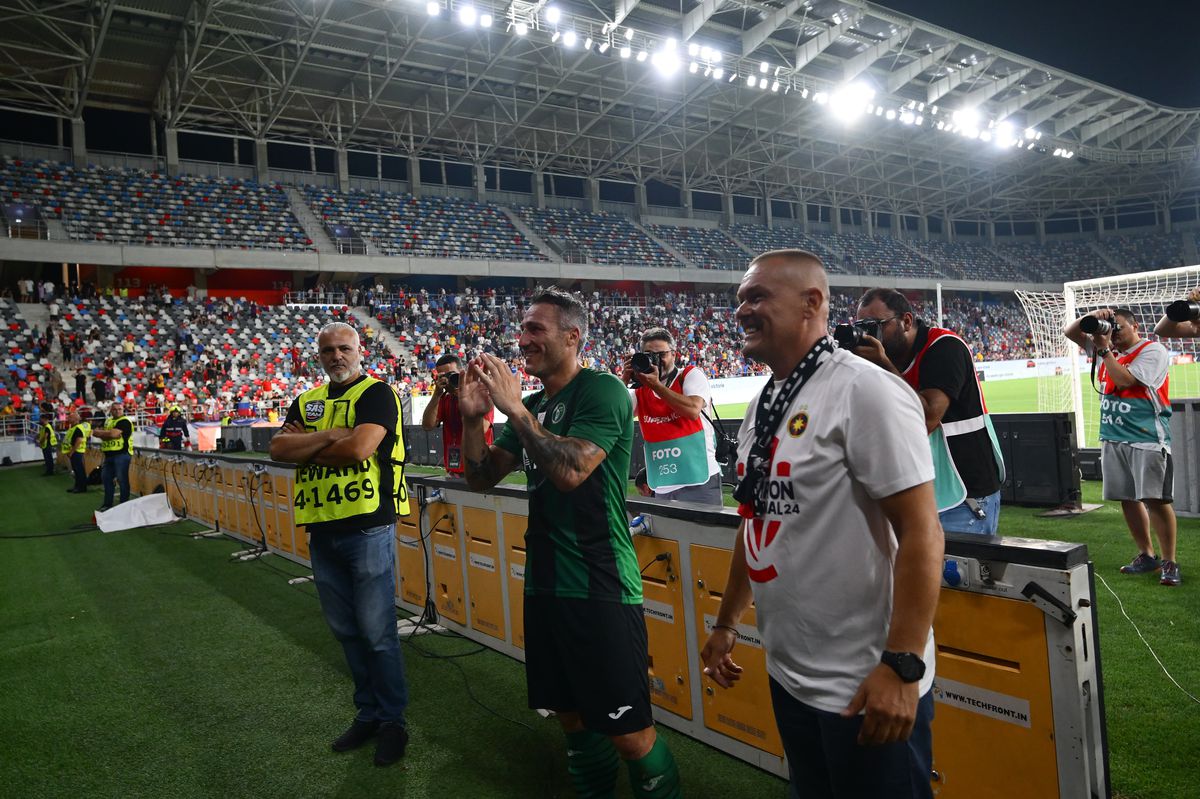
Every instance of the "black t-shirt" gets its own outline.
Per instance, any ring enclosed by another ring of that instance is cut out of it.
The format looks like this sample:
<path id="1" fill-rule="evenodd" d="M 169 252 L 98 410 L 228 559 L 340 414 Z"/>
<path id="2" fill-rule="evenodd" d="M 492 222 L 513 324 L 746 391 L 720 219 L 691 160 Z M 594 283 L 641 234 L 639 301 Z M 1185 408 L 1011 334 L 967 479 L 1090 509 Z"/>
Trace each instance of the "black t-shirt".
<path id="1" fill-rule="evenodd" d="M 391 486 L 393 482 L 393 467 L 391 463 L 391 453 L 400 423 L 394 389 L 386 383 L 378 382 L 365 390 L 355 405 L 355 426 L 368 423 L 381 425 L 387 432 L 376 450 L 381 471 L 380 480 L 381 486 Z M 380 495 L 380 507 L 372 513 L 355 515 L 342 520 L 311 524 L 306 527 L 310 533 L 333 533 L 337 534 L 353 532 L 394 522 L 396 518 L 394 503 L 382 491 Z M 340 398 L 350 388 L 367 377 L 363 375 L 346 385 L 330 385 L 328 397 L 332 400 Z M 290 406 L 285 421 L 303 424 L 298 396 Z"/>
<path id="2" fill-rule="evenodd" d="M 971 352 L 965 343 L 956 337 L 942 335 L 922 358 L 919 379 L 919 389 L 939 389 L 949 397 L 950 402 L 942 419 L 942 423 L 959 421 L 979 416 L 983 411 L 980 390 L 978 386 Z M 951 456 L 970 497 L 988 496 L 1000 489 L 998 470 L 990 438 L 986 428 L 947 439 Z M 921 352 L 928 338 L 928 326 L 920 321 L 913 352 Z"/>
<path id="3" fill-rule="evenodd" d="M 122 448 L 119 450 L 107 450 L 104 454 L 106 459 L 118 456 L 127 452 L 127 441 L 131 438 L 133 430 L 131 422 L 127 419 L 121 419 L 115 423 L 115 429 L 121 430 L 122 436 Z"/>

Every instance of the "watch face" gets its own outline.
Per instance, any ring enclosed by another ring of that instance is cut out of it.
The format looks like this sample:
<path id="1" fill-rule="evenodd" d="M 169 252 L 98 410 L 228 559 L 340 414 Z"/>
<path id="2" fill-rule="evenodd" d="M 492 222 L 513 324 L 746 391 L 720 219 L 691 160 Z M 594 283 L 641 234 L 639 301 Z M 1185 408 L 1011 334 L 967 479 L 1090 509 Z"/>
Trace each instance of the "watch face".
<path id="1" fill-rule="evenodd" d="M 905 652 L 896 653 L 892 652 L 884 652 L 883 661 L 897 672 L 901 679 L 906 682 L 917 682 L 925 675 L 925 663 L 913 653 Z"/>

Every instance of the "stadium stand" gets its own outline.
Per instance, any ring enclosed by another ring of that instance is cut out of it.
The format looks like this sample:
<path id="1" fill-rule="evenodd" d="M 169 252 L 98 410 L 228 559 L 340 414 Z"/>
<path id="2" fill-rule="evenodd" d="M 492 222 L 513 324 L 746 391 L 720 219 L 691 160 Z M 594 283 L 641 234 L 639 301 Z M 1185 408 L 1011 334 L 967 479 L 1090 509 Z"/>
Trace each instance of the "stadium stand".
<path id="1" fill-rule="evenodd" d="M 674 268 L 682 266 L 673 256 L 648 237 L 627 218 L 620 215 L 606 212 L 593 213 L 576 209 L 549 208 L 545 209 L 525 207 L 518 209 L 519 215 L 551 246 L 559 249 L 567 261 Z"/>
<path id="2" fill-rule="evenodd" d="M 546 260 L 546 256 L 539 252 L 496 206 L 454 197 L 415 197 L 411 195 L 361 191 L 341 192 L 314 186 L 305 186 L 304 195 L 309 207 L 329 226 L 344 225 L 374 242 L 385 255 L 530 261 Z"/>
<path id="3" fill-rule="evenodd" d="M 1180 234 L 1142 234 L 1140 235 L 1108 235 L 1099 241 L 1100 246 L 1108 253 L 1110 258 L 1119 264 L 1122 271 L 1133 272 L 1180 266 L 1184 264 L 1184 254 Z"/>
<path id="4" fill-rule="evenodd" d="M 893 238 L 885 236 L 869 236 L 858 233 L 832 233 L 813 236 L 823 248 L 833 253 L 843 272 L 880 275 L 897 275 L 909 277 L 926 277 L 937 276 L 933 265 Z"/>
<path id="5" fill-rule="evenodd" d="M 45 332 L 30 327 L 17 307 L 8 299 L 0 299 L 0 326 L 4 333 L 4 348 L 3 361 L 0 365 L 0 424 L 6 436 L 19 433 L 24 414 L 52 394 L 55 372 L 49 360 Z"/>
<path id="6" fill-rule="evenodd" d="M 932 240 L 909 239 L 905 242 L 930 260 L 941 265 L 948 274 L 959 275 L 968 279 L 1026 281 L 1032 279 L 1029 275 L 1021 273 L 1015 265 L 1002 258 L 986 246 L 971 242 Z"/>
<path id="7" fill-rule="evenodd" d="M 740 270 L 744 268 L 749 258 L 746 251 L 720 229 L 666 224 L 647 225 L 648 230 L 655 236 L 681 252 L 694 267 L 706 269 Z"/>
<path id="8" fill-rule="evenodd" d="M 195 246 L 285 250 L 311 250 L 314 245 L 290 211 L 286 195 L 277 184 L 263 185 L 231 178 L 164 175 L 156 172 L 114 169 L 94 166 L 79 167 L 43 161 L 28 161 L 6 157 L 0 162 L 0 188 L 6 200 L 34 202 L 43 214 L 60 219 L 72 239 L 164 246 Z"/>
<path id="9" fill-rule="evenodd" d="M 1020 264 L 1024 270 L 1037 280 L 1047 282 L 1059 282 L 1108 275 L 1114 271 L 1085 241 L 1072 240 L 1048 241 L 1044 245 L 1028 242 L 998 244 L 997 251 L 1006 259 Z"/>

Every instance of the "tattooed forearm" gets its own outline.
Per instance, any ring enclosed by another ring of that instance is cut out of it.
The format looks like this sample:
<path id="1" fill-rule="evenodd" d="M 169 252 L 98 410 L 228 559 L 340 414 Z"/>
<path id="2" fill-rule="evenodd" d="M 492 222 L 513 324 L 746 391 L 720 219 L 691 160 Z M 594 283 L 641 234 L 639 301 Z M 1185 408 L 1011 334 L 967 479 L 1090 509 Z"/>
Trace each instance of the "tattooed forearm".
<path id="1" fill-rule="evenodd" d="M 559 490 L 569 491 L 579 486 L 605 457 L 605 452 L 593 443 L 585 440 L 555 435 L 549 432 L 527 413 L 516 419 L 510 419 L 529 457 Z"/>
<path id="2" fill-rule="evenodd" d="M 485 448 L 479 458 L 465 457 L 465 477 L 469 486 L 474 490 L 485 490 L 494 486 L 504 477 L 508 470 L 501 471 L 497 463 L 497 459 L 492 457 L 492 452 L 490 448 Z"/>

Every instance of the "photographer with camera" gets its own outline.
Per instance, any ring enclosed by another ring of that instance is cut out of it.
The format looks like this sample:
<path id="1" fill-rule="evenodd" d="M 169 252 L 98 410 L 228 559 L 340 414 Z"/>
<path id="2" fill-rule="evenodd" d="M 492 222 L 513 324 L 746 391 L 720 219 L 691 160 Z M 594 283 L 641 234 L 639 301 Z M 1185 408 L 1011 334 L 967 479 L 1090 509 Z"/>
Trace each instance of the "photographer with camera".
<path id="1" fill-rule="evenodd" d="M 915 316 L 911 304 L 899 291 L 875 287 L 864 294 L 859 303 L 856 322 L 852 325 L 838 325 L 833 334 L 839 345 L 903 378 L 920 397 L 935 468 L 934 489 L 942 528 L 947 532 L 996 535 L 1000 509 L 999 489 L 1004 479 L 1004 462 L 975 371 L 973 354 L 967 344 L 951 330 L 931 326 Z"/>
<path id="2" fill-rule="evenodd" d="M 721 507 L 723 503 L 721 488 L 721 470 L 716 458 L 716 435 L 710 420 L 706 418 L 705 410 L 712 402 L 707 378 L 699 368 L 691 364 L 680 369 L 677 365 L 675 342 L 669 331 L 657 326 L 644 332 L 641 338 L 642 350 L 631 357 L 622 374 L 622 381 L 631 387 L 634 413 L 638 418 L 643 440 L 646 467 L 644 481 L 640 474 L 636 486 L 643 496 L 655 496 L 668 501 L 689 501 Z"/>
<path id="3" fill-rule="evenodd" d="M 1101 398 L 1100 442 L 1104 499 L 1120 501 L 1128 529 L 1140 552 L 1120 572 L 1128 574 L 1160 572 L 1160 584 L 1170 587 L 1181 584 L 1176 555 L 1176 519 L 1173 508 L 1173 468 L 1170 444 L 1169 354 L 1161 344 L 1140 338 L 1138 322 L 1131 310 L 1101 308 L 1075 320 L 1065 327 L 1063 334 L 1097 361 Z M 1160 553 L 1156 556 L 1149 531 L 1153 526 Z M 1164 325 L 1160 320 L 1156 332 Z"/>
<path id="4" fill-rule="evenodd" d="M 433 377 L 435 388 L 422 417 L 422 427 L 427 431 L 435 430 L 439 425 L 443 426 L 442 442 L 444 467 L 449 475 L 461 477 L 464 473 L 464 462 L 462 456 L 463 425 L 458 400 L 462 368 L 461 358 L 453 354 L 445 354 L 437 360 Z M 483 420 L 485 440 L 487 444 L 493 443 L 493 412 L 489 410 Z"/>

